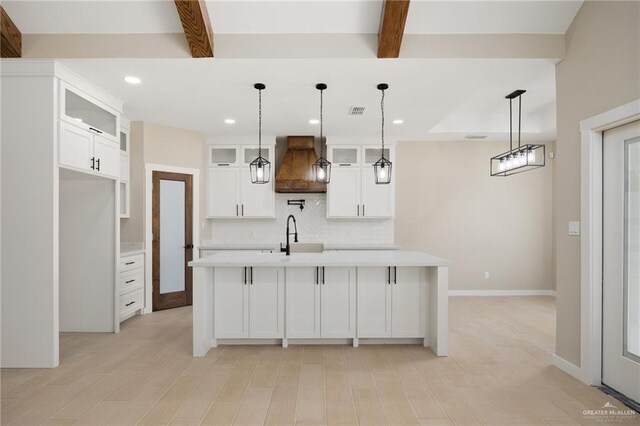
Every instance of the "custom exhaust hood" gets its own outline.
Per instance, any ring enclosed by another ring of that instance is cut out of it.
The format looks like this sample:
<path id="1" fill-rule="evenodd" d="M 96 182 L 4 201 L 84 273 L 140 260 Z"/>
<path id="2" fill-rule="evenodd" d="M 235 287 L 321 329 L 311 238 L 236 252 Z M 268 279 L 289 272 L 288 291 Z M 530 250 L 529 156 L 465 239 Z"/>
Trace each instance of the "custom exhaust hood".
<path id="1" fill-rule="evenodd" d="M 315 149 L 314 136 L 287 136 L 287 150 L 277 172 L 275 182 L 275 192 L 280 193 L 326 193 L 326 183 L 316 181 L 313 172 L 313 165 L 318 158 Z"/>

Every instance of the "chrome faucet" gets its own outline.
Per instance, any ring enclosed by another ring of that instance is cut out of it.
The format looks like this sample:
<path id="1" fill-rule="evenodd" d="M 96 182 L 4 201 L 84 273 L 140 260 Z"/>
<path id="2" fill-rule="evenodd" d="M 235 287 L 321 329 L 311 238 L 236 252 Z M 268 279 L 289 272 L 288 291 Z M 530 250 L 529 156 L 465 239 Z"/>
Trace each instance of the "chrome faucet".
<path id="1" fill-rule="evenodd" d="M 298 243 L 298 236 L 297 225 L 295 217 L 293 215 L 289 215 L 287 219 L 286 236 L 286 247 L 282 248 L 282 243 L 280 243 L 280 250 L 281 252 L 285 252 L 288 257 L 290 254 L 290 235 L 294 235 L 294 242 Z M 295 230 L 292 234 L 290 231 L 290 227 L 289 227 L 291 218 L 292 220 L 293 218 L 293 222 L 295 229 Z"/>

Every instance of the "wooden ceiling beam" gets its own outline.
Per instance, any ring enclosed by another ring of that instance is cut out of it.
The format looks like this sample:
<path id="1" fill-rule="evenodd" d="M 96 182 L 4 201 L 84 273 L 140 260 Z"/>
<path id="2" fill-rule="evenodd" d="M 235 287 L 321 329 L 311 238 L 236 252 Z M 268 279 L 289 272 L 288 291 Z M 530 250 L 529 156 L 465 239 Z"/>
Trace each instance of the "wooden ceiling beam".
<path id="1" fill-rule="evenodd" d="M 378 47 L 377 58 L 398 58 L 402 42 L 406 20 L 408 13 L 410 0 L 385 0 L 383 5 L 380 25 L 378 37 Z"/>
<path id="2" fill-rule="evenodd" d="M 18 28 L 11 19 L 2 6 L 0 6 L 0 57 L 5 58 L 20 58 L 22 55 L 22 35 Z"/>
<path id="3" fill-rule="evenodd" d="M 174 0 L 192 56 L 193 58 L 214 57 L 213 42 L 213 34 L 205 0 Z"/>

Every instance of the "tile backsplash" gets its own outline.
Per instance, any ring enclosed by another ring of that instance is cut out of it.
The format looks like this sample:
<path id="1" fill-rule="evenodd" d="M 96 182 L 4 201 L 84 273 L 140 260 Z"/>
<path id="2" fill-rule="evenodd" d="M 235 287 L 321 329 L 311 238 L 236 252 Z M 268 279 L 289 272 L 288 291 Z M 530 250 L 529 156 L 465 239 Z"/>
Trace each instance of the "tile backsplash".
<path id="1" fill-rule="evenodd" d="M 394 239 L 394 219 L 326 219 L 326 194 L 276 194 L 275 201 L 275 219 L 215 219 L 209 220 L 209 236 L 212 243 L 235 243 L 258 242 L 263 243 L 281 242 L 285 241 L 286 220 L 289 214 L 293 214 L 296 218 L 300 242 L 319 242 L 337 244 L 345 243 L 350 244 L 392 244 Z M 290 199 L 305 199 L 305 206 L 302 212 L 298 206 L 289 206 L 286 202 Z"/>

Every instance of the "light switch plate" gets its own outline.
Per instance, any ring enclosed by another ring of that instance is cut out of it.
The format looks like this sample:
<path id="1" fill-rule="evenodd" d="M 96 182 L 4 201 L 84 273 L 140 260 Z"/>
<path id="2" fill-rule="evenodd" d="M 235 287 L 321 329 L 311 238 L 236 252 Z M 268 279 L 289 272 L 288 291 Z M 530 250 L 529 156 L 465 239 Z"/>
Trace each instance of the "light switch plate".
<path id="1" fill-rule="evenodd" d="M 578 221 L 572 221 L 568 222 L 568 231 L 569 235 L 576 236 L 580 235 L 580 222 Z"/>

